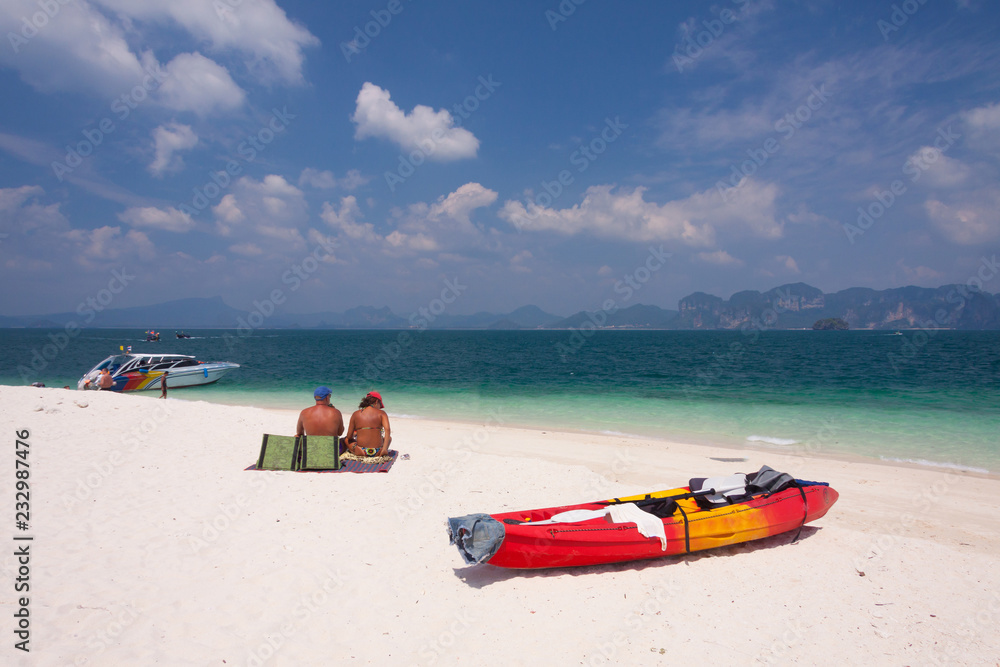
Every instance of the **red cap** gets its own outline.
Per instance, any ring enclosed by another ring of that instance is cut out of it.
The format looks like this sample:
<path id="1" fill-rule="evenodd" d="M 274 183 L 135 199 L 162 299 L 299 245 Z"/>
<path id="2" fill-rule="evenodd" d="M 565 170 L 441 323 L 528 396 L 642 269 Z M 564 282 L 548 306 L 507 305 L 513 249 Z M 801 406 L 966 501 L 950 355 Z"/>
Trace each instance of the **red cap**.
<path id="1" fill-rule="evenodd" d="M 379 402 L 384 404 L 384 403 L 380 394 L 376 391 L 370 391 L 367 396 L 376 398 Z"/>

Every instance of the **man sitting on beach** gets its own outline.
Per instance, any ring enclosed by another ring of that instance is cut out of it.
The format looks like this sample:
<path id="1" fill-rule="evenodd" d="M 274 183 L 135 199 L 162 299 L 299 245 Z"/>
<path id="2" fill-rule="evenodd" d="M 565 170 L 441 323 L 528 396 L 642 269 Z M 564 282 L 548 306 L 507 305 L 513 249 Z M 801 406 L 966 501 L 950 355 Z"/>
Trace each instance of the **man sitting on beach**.
<path id="1" fill-rule="evenodd" d="M 389 420 L 384 408 L 381 395 L 373 390 L 363 398 L 359 406 L 359 410 L 353 413 L 350 419 L 346 435 L 347 443 L 347 451 L 357 456 L 386 456 L 391 440 L 391 436 Z"/>
<path id="2" fill-rule="evenodd" d="M 314 392 L 315 405 L 301 411 L 296 428 L 296 436 L 308 435 L 321 436 L 334 436 L 338 437 L 342 434 L 344 429 L 342 413 L 330 403 L 331 390 L 325 386 L 320 386 Z"/>

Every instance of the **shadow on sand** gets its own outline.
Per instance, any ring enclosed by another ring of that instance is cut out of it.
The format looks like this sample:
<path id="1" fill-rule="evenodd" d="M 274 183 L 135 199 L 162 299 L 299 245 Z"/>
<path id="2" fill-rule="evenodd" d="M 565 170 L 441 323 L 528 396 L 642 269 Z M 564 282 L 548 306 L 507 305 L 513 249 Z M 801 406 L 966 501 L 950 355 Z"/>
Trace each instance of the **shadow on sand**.
<path id="1" fill-rule="evenodd" d="M 454 568 L 455 575 L 472 588 L 481 589 L 493 584 L 517 578 L 530 578 L 595 575 L 609 572 L 638 571 L 685 562 L 695 562 L 707 558 L 727 558 L 760 550 L 789 546 L 796 531 L 790 531 L 785 533 L 751 541 L 684 555 L 677 555 L 607 564 L 575 567 L 560 567 L 541 569 L 510 569 L 487 565 L 476 565 Z M 807 539 L 823 528 L 806 525 L 802 529 L 798 542 Z"/>

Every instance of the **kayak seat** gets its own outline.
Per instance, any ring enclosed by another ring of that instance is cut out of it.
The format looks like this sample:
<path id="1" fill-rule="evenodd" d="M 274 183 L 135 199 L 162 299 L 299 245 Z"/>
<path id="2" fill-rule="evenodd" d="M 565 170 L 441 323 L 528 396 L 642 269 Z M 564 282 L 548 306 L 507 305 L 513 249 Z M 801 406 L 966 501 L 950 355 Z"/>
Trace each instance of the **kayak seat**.
<path id="1" fill-rule="evenodd" d="M 768 466 L 764 465 L 758 471 L 747 476 L 749 484 L 763 492 L 770 494 L 778 492 L 790 487 L 797 485 L 797 481 L 790 474 L 778 472 Z"/>
<path id="2" fill-rule="evenodd" d="M 792 487 L 809 486 L 808 482 L 800 482 L 787 473 L 781 473 L 764 464 L 757 472 L 747 474 L 737 473 L 732 475 L 707 478 L 694 478 L 689 481 L 689 488 L 692 493 L 713 489 L 728 489 L 720 493 L 696 496 L 695 500 L 702 509 L 711 509 L 750 500 L 755 495 L 776 493 Z"/>
<path id="3" fill-rule="evenodd" d="M 677 502 L 670 498 L 654 498 L 648 493 L 645 499 L 635 502 L 635 505 L 644 511 L 662 519 L 672 517 L 678 508 Z"/>
<path id="4" fill-rule="evenodd" d="M 692 493 L 698 493 L 709 490 L 718 490 L 718 493 L 708 494 L 695 496 L 695 500 L 701 509 L 712 509 L 746 501 L 752 498 L 752 492 L 748 493 L 747 486 L 748 480 L 746 475 L 742 473 L 737 473 L 731 475 L 706 478 L 692 478 L 689 482 L 689 488 Z"/>

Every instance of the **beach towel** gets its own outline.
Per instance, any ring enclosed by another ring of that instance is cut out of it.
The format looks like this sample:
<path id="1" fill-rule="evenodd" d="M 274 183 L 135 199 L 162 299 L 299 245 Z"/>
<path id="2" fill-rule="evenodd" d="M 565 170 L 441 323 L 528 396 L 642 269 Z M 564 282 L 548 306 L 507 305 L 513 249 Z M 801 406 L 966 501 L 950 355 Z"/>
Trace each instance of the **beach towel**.
<path id="1" fill-rule="evenodd" d="M 390 450 L 387 457 L 368 457 L 360 458 L 347 454 L 341 455 L 341 466 L 339 470 L 299 470 L 296 472 L 309 473 L 333 473 L 350 472 L 361 473 L 388 472 L 399 456 L 397 451 Z M 244 471 L 263 470 L 252 464 Z"/>
<path id="2" fill-rule="evenodd" d="M 260 452 L 255 468 L 261 470 L 292 470 L 296 469 L 299 452 L 299 438 L 292 436 L 287 436 L 264 434 Z"/>
<path id="3" fill-rule="evenodd" d="M 660 540 L 662 550 L 666 550 L 666 539 L 664 526 L 661 519 L 644 511 L 633 503 L 622 503 L 595 510 L 578 509 L 566 511 L 555 515 L 546 520 L 534 521 L 531 525 L 539 525 L 561 523 L 577 523 L 606 515 L 613 523 L 635 523 L 640 534 L 647 538 L 654 537 Z"/>
<path id="4" fill-rule="evenodd" d="M 307 436 L 300 437 L 300 446 L 298 470 L 308 471 L 338 470 L 341 466 L 339 437 L 334 436 Z"/>

